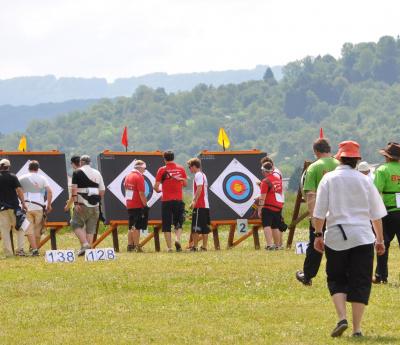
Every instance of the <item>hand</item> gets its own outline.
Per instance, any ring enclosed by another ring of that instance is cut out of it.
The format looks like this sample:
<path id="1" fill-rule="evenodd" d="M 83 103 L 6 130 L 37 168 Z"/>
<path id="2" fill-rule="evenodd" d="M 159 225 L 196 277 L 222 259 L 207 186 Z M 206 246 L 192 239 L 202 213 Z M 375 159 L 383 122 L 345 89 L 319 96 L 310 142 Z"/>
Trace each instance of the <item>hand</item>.
<path id="1" fill-rule="evenodd" d="M 82 209 L 81 206 L 82 205 L 76 204 L 74 207 L 74 208 L 76 211 L 76 212 L 80 213 Z"/>
<path id="2" fill-rule="evenodd" d="M 24 201 L 22 204 L 22 208 L 24 211 L 28 211 L 28 209 Z"/>
<path id="3" fill-rule="evenodd" d="M 258 209 L 257 213 L 259 218 L 263 217 L 262 216 L 262 208 L 258 208 Z"/>
<path id="4" fill-rule="evenodd" d="M 377 243 L 376 241 L 375 245 L 375 249 L 378 256 L 380 256 L 384 254 L 385 252 L 385 247 L 384 243 Z"/>
<path id="5" fill-rule="evenodd" d="M 195 206 L 195 201 L 192 201 L 190 205 L 190 207 L 192 210 Z"/>
<path id="6" fill-rule="evenodd" d="M 52 210 L 52 206 L 51 205 L 47 205 L 46 210 L 46 212 L 47 214 L 51 212 Z"/>
<path id="7" fill-rule="evenodd" d="M 322 253 L 324 252 L 324 244 L 323 237 L 317 237 L 316 239 L 315 237 L 314 244 L 314 249 L 319 252 Z"/>
<path id="8" fill-rule="evenodd" d="M 70 206 L 67 204 L 69 203 L 67 203 L 64 208 L 64 211 L 67 212 L 70 210 Z"/>

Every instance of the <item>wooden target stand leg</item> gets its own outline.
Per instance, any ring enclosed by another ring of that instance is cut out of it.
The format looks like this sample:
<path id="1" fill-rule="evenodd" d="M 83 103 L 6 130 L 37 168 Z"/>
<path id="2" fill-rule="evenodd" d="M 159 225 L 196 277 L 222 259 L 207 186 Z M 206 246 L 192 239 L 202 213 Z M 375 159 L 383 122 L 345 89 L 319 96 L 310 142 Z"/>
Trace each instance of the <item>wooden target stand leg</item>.
<path id="1" fill-rule="evenodd" d="M 56 235 L 57 232 L 61 229 L 62 229 L 62 226 L 58 227 L 54 227 L 49 229 L 50 233 L 45 238 L 41 240 L 40 244 L 38 245 L 38 249 L 40 249 L 42 247 L 50 240 L 52 250 L 57 250 Z"/>
<path id="2" fill-rule="evenodd" d="M 297 224 L 299 223 L 309 215 L 309 214 L 308 210 L 302 214 L 300 216 L 300 212 L 301 204 L 305 201 L 302 194 L 301 185 L 298 190 L 296 199 L 290 225 L 288 226 L 289 232 L 289 233 L 286 246 L 288 249 L 291 248 L 293 241 L 294 235 L 296 228 Z M 312 162 L 306 161 L 305 161 L 303 166 L 302 175 L 304 172 L 308 167 L 311 163 Z"/>
<path id="3" fill-rule="evenodd" d="M 209 234 L 209 237 L 212 232 L 214 247 L 215 250 L 220 250 L 220 243 L 219 238 L 218 225 L 211 225 L 211 230 Z M 193 235 L 191 231 L 189 239 L 189 243 L 187 247 L 187 249 L 191 248 L 193 245 Z M 203 236 L 204 235 L 200 235 L 199 238 L 199 242 L 202 240 Z"/>

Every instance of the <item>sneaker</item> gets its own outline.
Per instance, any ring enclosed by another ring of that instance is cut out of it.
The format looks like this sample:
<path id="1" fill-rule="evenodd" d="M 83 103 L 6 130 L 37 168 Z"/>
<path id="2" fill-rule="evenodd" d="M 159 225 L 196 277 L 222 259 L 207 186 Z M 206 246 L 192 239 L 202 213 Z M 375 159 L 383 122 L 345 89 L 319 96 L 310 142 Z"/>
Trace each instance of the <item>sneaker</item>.
<path id="1" fill-rule="evenodd" d="M 348 323 L 346 319 L 339 321 L 336 326 L 333 330 L 331 334 L 332 337 L 340 337 L 343 333 L 348 327 Z"/>
<path id="2" fill-rule="evenodd" d="M 266 245 L 265 248 L 265 250 L 270 251 L 271 251 L 275 250 L 275 245 L 270 245 L 272 246 Z"/>
<path id="3" fill-rule="evenodd" d="M 200 251 L 207 251 L 207 248 L 205 248 L 201 246 L 200 249 Z"/>
<path id="4" fill-rule="evenodd" d="M 91 246 L 89 245 L 85 245 L 87 246 L 82 246 L 80 250 L 78 251 L 77 256 L 82 256 L 84 255 L 86 250 L 89 249 L 91 249 Z"/>
<path id="5" fill-rule="evenodd" d="M 299 271 L 296 272 L 296 279 L 304 285 L 307 286 L 311 286 L 312 284 L 312 279 L 307 279 L 304 274 L 304 272 L 299 270 Z"/>
<path id="6" fill-rule="evenodd" d="M 387 278 L 382 278 L 378 276 L 374 276 L 372 279 L 372 283 L 375 284 L 386 284 L 388 283 Z"/>
<path id="7" fill-rule="evenodd" d="M 31 256 L 40 256 L 40 254 L 38 249 L 32 249 Z"/>
<path id="8" fill-rule="evenodd" d="M 283 250 L 284 249 L 283 245 L 279 246 L 275 246 L 275 250 Z"/>
<path id="9" fill-rule="evenodd" d="M 173 253 L 173 249 L 172 248 L 168 248 L 167 252 L 169 253 Z"/>
<path id="10" fill-rule="evenodd" d="M 27 256 L 23 249 L 19 249 L 21 250 L 17 250 L 15 253 L 15 256 L 19 256 L 23 257 Z"/>
<path id="11" fill-rule="evenodd" d="M 352 334 L 352 337 L 363 337 L 363 335 L 361 331 L 357 332 L 356 332 Z"/>
<path id="12" fill-rule="evenodd" d="M 181 244 L 177 241 L 175 241 L 175 247 L 177 252 L 181 252 L 182 250 Z"/>
<path id="13" fill-rule="evenodd" d="M 127 247 L 127 252 L 133 252 L 134 250 L 134 245 L 132 245 L 128 244 Z"/>
<path id="14" fill-rule="evenodd" d="M 199 250 L 195 247 L 190 247 L 189 251 L 192 252 L 196 252 Z"/>

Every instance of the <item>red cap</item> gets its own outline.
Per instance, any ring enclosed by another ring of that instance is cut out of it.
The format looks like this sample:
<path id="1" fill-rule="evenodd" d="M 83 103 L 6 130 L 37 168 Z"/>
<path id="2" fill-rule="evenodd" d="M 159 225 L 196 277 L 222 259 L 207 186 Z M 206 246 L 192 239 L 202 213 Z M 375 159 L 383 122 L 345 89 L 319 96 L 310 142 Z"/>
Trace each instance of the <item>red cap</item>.
<path id="1" fill-rule="evenodd" d="M 341 157 L 354 158 L 361 158 L 360 150 L 360 146 L 357 142 L 353 141 L 344 141 L 339 144 L 339 149 L 336 155 L 335 156 L 336 159 L 340 159 Z"/>

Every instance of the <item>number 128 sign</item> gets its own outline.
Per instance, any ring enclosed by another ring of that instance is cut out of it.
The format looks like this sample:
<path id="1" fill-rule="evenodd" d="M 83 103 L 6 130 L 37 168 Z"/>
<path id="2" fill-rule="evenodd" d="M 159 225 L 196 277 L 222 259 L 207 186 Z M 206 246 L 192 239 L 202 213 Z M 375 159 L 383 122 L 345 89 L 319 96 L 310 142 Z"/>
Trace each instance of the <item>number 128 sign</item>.
<path id="1" fill-rule="evenodd" d="M 95 249 L 89 249 L 85 251 L 85 261 L 91 261 L 89 262 L 98 261 L 115 260 L 116 256 L 115 253 L 114 248 L 97 248 Z"/>

